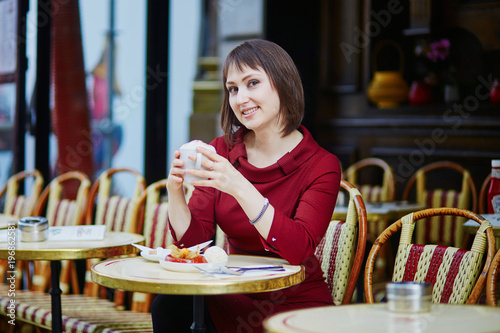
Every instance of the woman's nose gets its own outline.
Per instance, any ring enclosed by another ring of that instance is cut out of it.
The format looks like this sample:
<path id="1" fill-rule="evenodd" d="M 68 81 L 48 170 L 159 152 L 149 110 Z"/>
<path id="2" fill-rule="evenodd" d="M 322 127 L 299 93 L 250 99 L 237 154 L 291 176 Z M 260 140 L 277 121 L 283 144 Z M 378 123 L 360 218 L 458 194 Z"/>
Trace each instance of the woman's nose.
<path id="1" fill-rule="evenodd" d="M 248 92 L 246 89 L 242 88 L 243 89 L 238 89 L 237 98 L 237 103 L 240 104 L 245 104 L 248 100 Z"/>

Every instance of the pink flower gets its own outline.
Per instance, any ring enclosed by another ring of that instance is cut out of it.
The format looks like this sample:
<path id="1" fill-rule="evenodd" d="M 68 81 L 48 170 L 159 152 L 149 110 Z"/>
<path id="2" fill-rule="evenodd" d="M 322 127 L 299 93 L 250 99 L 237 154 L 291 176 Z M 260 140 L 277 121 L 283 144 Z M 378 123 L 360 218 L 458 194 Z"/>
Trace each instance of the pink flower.
<path id="1" fill-rule="evenodd" d="M 439 60 L 444 60 L 448 57 L 449 53 L 450 45 L 450 41 L 447 39 L 441 39 L 441 40 L 434 42 L 433 41 L 430 45 L 430 50 L 427 54 L 428 60 L 429 58 L 432 62 L 436 62 Z"/>

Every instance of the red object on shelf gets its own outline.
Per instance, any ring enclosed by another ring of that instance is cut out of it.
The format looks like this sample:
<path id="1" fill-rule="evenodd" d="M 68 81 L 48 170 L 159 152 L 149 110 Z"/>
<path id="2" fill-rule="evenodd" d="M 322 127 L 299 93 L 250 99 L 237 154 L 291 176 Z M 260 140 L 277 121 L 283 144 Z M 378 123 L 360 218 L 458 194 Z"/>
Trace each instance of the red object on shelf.
<path id="1" fill-rule="evenodd" d="M 411 105 L 417 106 L 424 105 L 428 104 L 432 102 L 432 92 L 430 86 L 423 81 L 419 80 L 417 81 L 413 81 L 410 88 L 409 95 L 409 101 Z"/>
<path id="2" fill-rule="evenodd" d="M 490 185 L 488 193 L 488 214 L 500 214 L 500 160 L 496 160 L 492 160 L 492 169 Z"/>
<path id="3" fill-rule="evenodd" d="M 500 104 L 500 81 L 497 79 L 496 78 L 493 82 L 493 84 L 490 91 L 490 102 L 493 104 Z"/>

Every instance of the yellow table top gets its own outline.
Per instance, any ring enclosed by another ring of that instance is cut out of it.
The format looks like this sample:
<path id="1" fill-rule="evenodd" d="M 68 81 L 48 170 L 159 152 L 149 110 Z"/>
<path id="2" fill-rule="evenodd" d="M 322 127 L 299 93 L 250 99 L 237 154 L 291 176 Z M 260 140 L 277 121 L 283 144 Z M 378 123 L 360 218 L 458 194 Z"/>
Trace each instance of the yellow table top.
<path id="1" fill-rule="evenodd" d="M 271 265 L 283 265 L 287 270 L 283 272 L 273 272 L 266 275 L 252 276 L 236 276 L 222 279 L 197 272 L 193 273 L 170 271 L 162 267 L 158 262 L 148 261 L 141 257 L 134 257 L 118 259 L 111 259 L 97 264 L 92 267 L 91 275 L 94 282 L 108 287 L 134 291 L 164 294 L 203 295 L 250 293 L 255 293 L 282 289 L 302 282 L 305 278 L 304 267 L 291 265 L 282 259 L 265 257 L 234 255 L 230 255 L 227 266 Z"/>
<path id="2" fill-rule="evenodd" d="M 430 312 L 419 314 L 409 314 L 390 312 L 387 308 L 387 304 L 381 303 L 377 304 L 360 304 L 322 307 L 289 311 L 276 314 L 269 317 L 263 323 L 266 333 L 296 332 L 305 333 L 350 332 L 348 333 L 367 332 L 373 333 L 384 332 L 406 332 L 433 333 L 452 332 L 456 333 L 485 332 L 498 332 L 500 328 L 500 308 L 476 305 L 461 305 L 433 304 Z"/>
<path id="3" fill-rule="evenodd" d="M 131 243 L 143 244 L 145 239 L 143 235 L 121 232 L 106 232 L 104 240 L 55 241 L 27 242 L 18 241 L 10 242 L 0 242 L 0 259 L 6 259 L 11 255 L 17 260 L 69 260 L 95 258 L 108 258 L 116 256 L 131 254 L 140 252 L 138 249 L 130 245 Z"/>

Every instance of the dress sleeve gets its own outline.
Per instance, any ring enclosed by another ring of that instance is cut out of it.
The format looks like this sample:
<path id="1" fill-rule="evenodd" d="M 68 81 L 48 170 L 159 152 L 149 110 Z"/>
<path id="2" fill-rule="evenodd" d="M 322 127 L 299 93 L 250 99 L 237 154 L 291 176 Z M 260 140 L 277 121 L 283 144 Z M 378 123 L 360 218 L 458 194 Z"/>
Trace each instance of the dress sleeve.
<path id="1" fill-rule="evenodd" d="M 330 165 L 330 171 L 323 173 L 313 180 L 300 197 L 295 215 L 291 218 L 276 209 L 272 225 L 267 240 L 262 239 L 263 244 L 266 249 L 274 252 L 292 264 L 298 264 L 303 263 L 305 259 L 314 255 L 314 251 L 324 235 L 330 222 L 335 205 L 340 185 L 341 176 L 340 167 L 337 160 L 337 166 L 333 169 Z"/>

